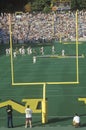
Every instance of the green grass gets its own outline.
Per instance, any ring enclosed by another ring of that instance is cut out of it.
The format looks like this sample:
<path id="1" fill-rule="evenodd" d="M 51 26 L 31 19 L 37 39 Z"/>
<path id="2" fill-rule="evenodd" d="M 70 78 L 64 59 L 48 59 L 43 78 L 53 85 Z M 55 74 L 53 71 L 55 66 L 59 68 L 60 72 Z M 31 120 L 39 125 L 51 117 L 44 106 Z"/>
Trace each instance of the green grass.
<path id="1" fill-rule="evenodd" d="M 78 98 L 82 97 L 86 97 L 86 44 L 79 44 L 79 55 L 80 55 L 84 54 L 85 58 L 79 58 L 79 79 L 80 83 L 75 85 L 71 84 L 67 85 L 65 84 L 61 85 L 47 85 L 46 88 L 46 96 L 48 99 L 48 117 L 49 123 L 44 126 L 41 126 L 41 114 L 33 114 L 33 121 L 34 127 L 58 127 L 63 126 L 67 128 L 66 126 L 71 125 L 72 119 L 73 115 L 77 112 L 81 116 L 81 120 L 84 125 L 86 122 L 86 104 L 83 103 L 85 102 L 80 102 L 79 103 Z M 76 79 L 76 60 L 73 58 L 67 58 L 69 59 L 63 58 L 64 59 L 58 58 L 37 58 L 37 60 L 36 64 L 33 64 L 32 59 L 32 55 L 30 56 L 27 55 L 23 56 L 19 56 L 13 60 L 14 68 L 14 79 L 15 83 L 20 82 L 62 82 L 75 81 Z M 26 85 L 20 86 L 12 86 L 11 83 L 11 75 L 10 62 L 10 58 L 9 56 L 5 56 L 5 46 L 0 46 L 1 50 L 0 61 L 0 102 L 2 102 L 11 99 L 21 103 L 22 99 L 27 98 L 42 98 L 42 85 L 34 85 L 24 86 Z M 65 48 L 65 54 L 68 55 L 75 55 L 75 44 L 61 44 L 57 43 L 56 45 L 55 43 L 56 49 L 56 54 L 61 55 L 61 50 Z M 19 126 L 25 123 L 25 115 L 15 111 L 13 112 L 14 122 L 15 126 Z M 0 111 L 0 126 L 1 128 L 6 127 L 6 108 L 1 108 Z M 51 46 L 49 45 L 50 46 L 45 46 L 45 55 L 51 54 Z M 40 47 L 36 47 L 38 53 Z M 70 130 L 72 130 L 72 125 L 70 128 Z"/>

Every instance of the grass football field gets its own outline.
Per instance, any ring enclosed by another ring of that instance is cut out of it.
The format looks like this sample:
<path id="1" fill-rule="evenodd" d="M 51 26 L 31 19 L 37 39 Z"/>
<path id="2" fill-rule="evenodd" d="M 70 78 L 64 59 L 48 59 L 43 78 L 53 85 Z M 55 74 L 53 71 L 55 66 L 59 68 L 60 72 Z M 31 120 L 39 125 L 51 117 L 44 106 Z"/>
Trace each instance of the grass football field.
<path id="1" fill-rule="evenodd" d="M 1 108 L 1 103 L 11 100 L 16 102 L 22 105 L 26 105 L 25 104 L 22 100 L 23 99 L 38 99 L 43 98 L 43 84 L 41 83 L 46 83 L 46 96 L 48 100 L 47 101 L 47 115 L 48 121 L 45 125 L 41 124 L 41 113 L 37 114 L 33 112 L 33 128 L 45 128 L 49 129 L 49 127 L 54 128 L 58 127 L 60 129 L 73 129 L 72 124 L 72 118 L 76 112 L 81 116 L 81 119 L 83 130 L 86 125 L 86 104 L 85 100 L 83 101 L 79 101 L 79 99 L 86 98 L 86 47 L 86 43 L 79 44 L 78 47 L 78 63 L 77 63 L 76 50 L 76 44 L 70 44 L 54 43 L 55 48 L 55 52 L 56 53 L 52 54 L 52 47 L 53 46 L 49 45 L 44 46 L 44 55 L 41 55 L 39 50 L 41 46 L 35 46 L 31 48 L 36 51 L 35 56 L 36 54 L 36 63 L 33 63 L 33 58 L 34 54 L 29 55 L 25 54 L 24 56 L 18 54 L 16 58 L 12 57 L 12 62 L 10 56 L 6 56 L 5 51 L 6 48 L 8 48 L 8 45 L 0 45 L 0 127 L 5 130 L 7 124 L 6 123 L 7 119 L 6 110 L 6 106 L 2 107 Z M 25 119 L 25 115 L 24 113 L 22 114 L 15 110 L 13 112 L 13 120 L 15 129 L 20 129 L 20 128 L 24 129 Z M 16 47 L 20 48 L 22 46 L 20 45 L 13 45 L 13 51 Z M 65 56 L 62 56 L 62 52 L 63 48 L 65 51 Z M 13 81 L 15 85 L 12 85 L 12 74 L 13 76 Z M 77 82 L 77 75 L 79 79 L 79 80 L 78 84 Z M 28 45 L 25 45 L 25 49 L 27 49 Z M 77 71 L 77 65 L 78 64 L 78 74 Z M 13 71 L 12 73 L 11 67 L 13 67 Z M 29 84 L 27 85 L 23 84 L 25 83 Z M 34 83 L 32 84 L 29 83 Z"/>

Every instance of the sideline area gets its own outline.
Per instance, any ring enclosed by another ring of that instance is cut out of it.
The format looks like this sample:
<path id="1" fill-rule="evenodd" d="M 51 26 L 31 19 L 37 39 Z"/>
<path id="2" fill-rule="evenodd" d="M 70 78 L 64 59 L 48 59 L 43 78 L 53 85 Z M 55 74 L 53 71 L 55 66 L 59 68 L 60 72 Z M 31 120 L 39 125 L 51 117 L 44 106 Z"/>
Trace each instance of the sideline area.
<path id="1" fill-rule="evenodd" d="M 76 128 L 72 127 L 74 126 L 69 126 L 65 127 L 67 126 L 63 127 L 60 126 L 56 127 L 34 127 L 30 129 L 39 130 L 58 130 L 56 129 L 61 130 L 75 130 Z M 15 130 L 25 130 L 26 128 L 20 127 L 22 128 L 10 128 L 10 130 L 14 129 Z M 80 130 L 86 130 L 86 128 L 85 127 L 82 127 L 78 128 Z M 0 130 L 8 130 L 8 128 L 1 127 Z M 28 129 L 30 128 L 27 128 L 27 130 Z"/>

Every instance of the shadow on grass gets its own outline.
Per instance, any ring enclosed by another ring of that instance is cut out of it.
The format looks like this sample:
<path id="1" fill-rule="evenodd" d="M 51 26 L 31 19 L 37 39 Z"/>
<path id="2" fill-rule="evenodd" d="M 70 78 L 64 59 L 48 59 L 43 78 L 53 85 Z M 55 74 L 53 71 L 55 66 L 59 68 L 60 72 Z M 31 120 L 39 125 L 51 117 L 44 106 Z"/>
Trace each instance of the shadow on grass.
<path id="1" fill-rule="evenodd" d="M 49 119 L 47 123 L 46 124 L 42 124 L 41 121 L 36 121 L 32 122 L 32 126 L 35 127 L 44 127 L 49 124 L 49 125 L 52 124 L 59 122 L 70 121 L 71 120 L 72 122 L 73 117 L 71 116 L 69 117 L 58 117 Z M 19 127 L 24 127 L 26 125 L 24 124 L 20 124 L 22 125 L 18 125 L 14 126 L 14 128 Z M 86 127 L 86 123 L 81 123 L 80 127 Z M 79 116 L 82 117 L 86 116 L 86 114 L 82 114 L 82 115 Z"/>
<path id="2" fill-rule="evenodd" d="M 58 122 L 67 121 L 72 119 L 72 117 L 67 117 L 61 118 L 57 117 L 55 118 L 49 119 L 47 124 L 55 123 Z"/>
<path id="3" fill-rule="evenodd" d="M 86 127 L 86 123 L 83 123 L 79 126 L 82 127 Z"/>
<path id="4" fill-rule="evenodd" d="M 22 127 L 26 125 L 24 124 L 21 124 L 13 126 L 13 128 Z"/>
<path id="5" fill-rule="evenodd" d="M 58 117 L 49 119 L 47 124 L 53 124 L 59 122 L 70 121 L 71 120 L 72 122 L 73 117 L 71 116 L 69 117 Z M 81 123 L 80 127 L 86 127 L 86 123 Z M 86 116 L 86 114 L 81 114 L 80 117 L 82 117 Z"/>
<path id="6" fill-rule="evenodd" d="M 42 121 L 34 121 L 36 122 L 32 122 L 32 127 L 36 127 L 41 126 L 39 127 L 45 126 L 40 122 Z M 18 124 L 20 125 L 15 125 L 14 128 L 21 127 L 25 127 L 25 124 Z M 29 125 L 28 123 L 28 127 L 29 129 Z"/>
<path id="7" fill-rule="evenodd" d="M 34 124 L 31 126 L 36 127 L 43 127 L 47 124 L 42 124 L 42 122 L 40 121 L 36 121 L 32 123 Z"/>

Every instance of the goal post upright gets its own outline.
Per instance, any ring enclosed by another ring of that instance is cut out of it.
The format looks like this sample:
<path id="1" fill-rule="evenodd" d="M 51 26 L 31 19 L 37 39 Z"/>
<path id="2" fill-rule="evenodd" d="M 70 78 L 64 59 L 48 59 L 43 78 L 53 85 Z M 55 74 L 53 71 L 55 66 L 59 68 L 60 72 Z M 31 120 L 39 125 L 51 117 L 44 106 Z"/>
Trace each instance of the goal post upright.
<path id="1" fill-rule="evenodd" d="M 46 83 L 44 83 L 43 88 L 43 94 L 42 107 L 42 122 L 43 124 L 47 123 L 48 119 L 47 121 L 47 104 L 46 91 Z"/>
<path id="2" fill-rule="evenodd" d="M 13 55 L 12 54 L 13 50 L 11 49 L 13 49 L 12 44 L 12 29 L 11 18 L 11 14 L 9 12 L 9 28 L 10 40 L 10 56 L 11 68 L 11 74 L 12 86 L 14 82 L 14 72 L 13 69 L 14 71 L 13 64 Z"/>
<path id="3" fill-rule="evenodd" d="M 76 77 L 78 84 L 79 82 L 79 64 L 78 61 L 79 63 L 78 58 L 78 43 L 79 45 L 78 40 L 78 10 L 76 10 Z"/>

